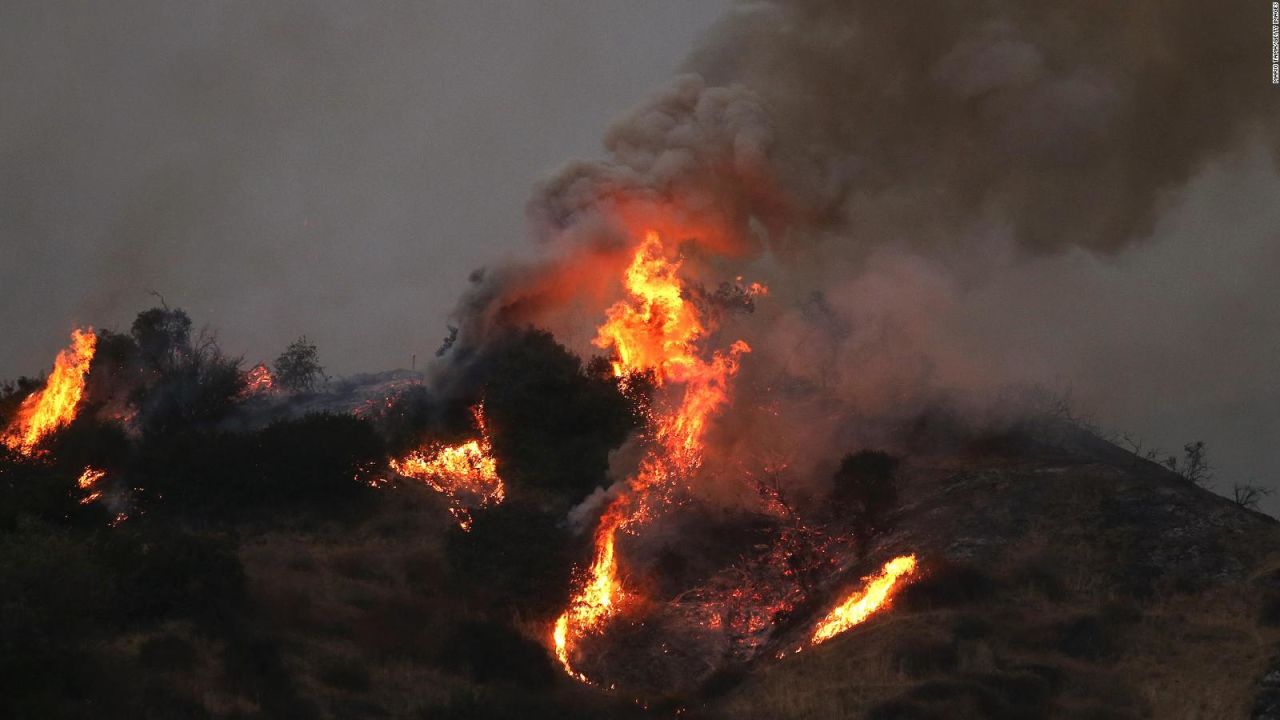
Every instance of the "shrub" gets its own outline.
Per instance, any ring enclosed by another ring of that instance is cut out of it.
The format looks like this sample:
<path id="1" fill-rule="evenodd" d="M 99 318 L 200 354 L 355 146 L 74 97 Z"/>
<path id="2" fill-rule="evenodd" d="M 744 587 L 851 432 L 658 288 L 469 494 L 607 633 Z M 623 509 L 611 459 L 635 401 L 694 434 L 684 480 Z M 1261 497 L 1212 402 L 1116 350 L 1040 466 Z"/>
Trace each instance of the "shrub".
<path id="1" fill-rule="evenodd" d="M 385 456 L 382 442 L 368 421 L 348 415 L 312 414 L 299 419 L 277 422 L 260 431 L 241 433 L 184 434 L 145 439 L 137 471 L 145 477 L 145 502 L 152 505 L 164 504 L 169 511 L 214 520 L 261 520 L 277 514 L 313 510 L 343 515 L 357 509 L 374 492 L 365 482 L 366 476 L 383 464 Z"/>
<path id="2" fill-rule="evenodd" d="M 318 380 L 325 378 L 323 369 L 319 362 L 317 347 L 303 335 L 289 345 L 274 362 L 274 372 L 277 382 L 285 389 L 296 392 L 310 390 Z"/>
<path id="3" fill-rule="evenodd" d="M 546 489 L 559 495 L 568 503 L 576 502 L 606 481 L 609 452 L 620 445 L 638 422 L 631 404 L 611 378 L 585 371 L 580 359 L 543 331 L 531 329 L 507 334 L 483 349 L 474 359 L 461 386 L 482 388 L 486 411 L 493 436 L 494 452 L 502 471 L 511 484 Z M 464 406 L 480 398 L 466 398 Z"/>
<path id="4" fill-rule="evenodd" d="M 833 477 L 832 503 L 838 509 L 853 514 L 866 529 L 871 531 L 882 527 L 889 513 L 897 504 L 897 491 L 895 479 L 899 459 L 880 451 L 865 450 L 854 454 L 846 455 Z"/>

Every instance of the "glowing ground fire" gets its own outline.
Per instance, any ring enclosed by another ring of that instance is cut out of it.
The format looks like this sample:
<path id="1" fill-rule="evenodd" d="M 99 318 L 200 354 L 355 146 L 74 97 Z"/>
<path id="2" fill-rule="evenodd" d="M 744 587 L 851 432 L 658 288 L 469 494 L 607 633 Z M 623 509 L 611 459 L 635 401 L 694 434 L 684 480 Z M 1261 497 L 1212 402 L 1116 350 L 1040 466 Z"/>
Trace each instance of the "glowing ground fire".
<path id="1" fill-rule="evenodd" d="M 471 509 L 500 504 L 505 499 L 505 488 L 497 470 L 482 403 L 471 408 L 480 437 L 455 445 L 446 445 L 430 442 L 400 458 L 394 458 L 389 462 L 393 470 L 403 476 L 419 480 L 448 498 L 451 513 L 464 531 L 469 531 L 472 525 Z"/>
<path id="2" fill-rule="evenodd" d="M 658 387 L 671 383 L 683 385 L 684 393 L 673 409 L 653 408 L 647 424 L 651 442 L 637 472 L 626 481 L 626 489 L 607 506 L 595 531 L 593 559 L 566 609 L 556 621 L 551 637 L 557 658 L 568 674 L 587 683 L 588 677 L 573 668 L 572 655 L 576 643 L 587 635 L 599 632 L 629 598 L 618 577 L 616 534 L 648 519 L 656 506 L 665 502 L 677 481 L 694 473 L 702 464 L 703 437 L 708 420 L 727 400 L 727 382 L 738 370 L 738 356 L 751 350 L 743 341 L 734 342 L 726 352 L 714 351 L 709 360 L 702 357 L 699 346 L 707 331 L 694 306 L 685 299 L 678 274 L 682 261 L 670 259 L 658 232 L 647 232 L 625 274 L 624 283 L 628 298 L 611 305 L 594 341 L 597 346 L 614 351 L 613 371 L 620 380 L 647 373 Z"/>
<path id="3" fill-rule="evenodd" d="M 80 504 L 88 504 L 93 502 L 100 498 L 102 493 L 96 487 L 99 482 L 106 476 L 104 471 L 87 466 L 77 480 L 77 487 L 86 493 L 79 500 Z"/>
<path id="4" fill-rule="evenodd" d="M 814 630 L 811 639 L 812 644 L 816 645 L 826 641 L 862 622 L 887 604 L 895 591 L 901 587 L 904 579 L 913 574 L 916 568 L 916 559 L 913 554 L 894 558 L 885 564 L 879 573 L 864 579 L 864 586 L 847 597 L 827 614 Z"/>
<path id="5" fill-rule="evenodd" d="M 9 449 L 25 455 L 32 455 L 41 441 L 52 432 L 67 425 L 74 419 L 84 391 L 86 376 L 95 353 L 97 338 L 91 328 L 73 330 L 72 335 L 72 346 L 58 353 L 53 370 L 42 389 L 34 392 L 24 400 L 0 438 Z"/>

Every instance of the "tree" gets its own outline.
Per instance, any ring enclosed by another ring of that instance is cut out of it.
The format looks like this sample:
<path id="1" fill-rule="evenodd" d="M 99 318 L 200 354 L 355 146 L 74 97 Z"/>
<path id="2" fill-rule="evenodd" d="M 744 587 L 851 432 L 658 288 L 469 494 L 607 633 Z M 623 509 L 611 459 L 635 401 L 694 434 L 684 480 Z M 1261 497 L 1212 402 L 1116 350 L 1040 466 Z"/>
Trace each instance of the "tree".
<path id="1" fill-rule="evenodd" d="M 1184 444 L 1184 458 L 1181 462 L 1174 456 L 1170 455 L 1164 462 L 1165 466 L 1185 479 L 1199 486 L 1208 483 L 1213 477 L 1212 467 L 1208 464 L 1205 444 L 1202 440 Z"/>
<path id="2" fill-rule="evenodd" d="M 303 335 L 289 345 L 275 361 L 274 370 L 277 381 L 286 389 L 294 392 L 313 389 L 318 379 L 328 379 L 319 363 L 317 347 Z"/>
<path id="3" fill-rule="evenodd" d="M 1271 495 L 1272 490 L 1247 483 L 1243 484 L 1236 483 L 1233 488 L 1233 499 L 1239 506 L 1250 509 L 1256 510 L 1258 505 L 1262 498 Z"/>
<path id="4" fill-rule="evenodd" d="M 173 367 L 191 348 L 191 333 L 192 321 L 185 311 L 162 306 L 149 309 L 140 313 L 133 322 L 130 332 L 137 345 L 144 363 L 153 370 L 160 370 Z"/>

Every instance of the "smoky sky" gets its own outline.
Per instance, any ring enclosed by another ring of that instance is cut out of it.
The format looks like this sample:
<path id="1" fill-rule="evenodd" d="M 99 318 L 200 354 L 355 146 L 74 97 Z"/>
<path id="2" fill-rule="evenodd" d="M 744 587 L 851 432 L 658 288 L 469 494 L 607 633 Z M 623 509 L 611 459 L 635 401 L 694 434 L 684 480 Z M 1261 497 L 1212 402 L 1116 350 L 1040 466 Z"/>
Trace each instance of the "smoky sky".
<path id="1" fill-rule="evenodd" d="M 304 332 L 316 342 L 332 373 L 400 368 L 435 351 L 474 267 L 487 266 L 495 284 L 528 275 L 502 268 L 546 252 L 549 238 L 597 233 L 589 217 L 620 190 L 670 200 L 761 240 L 779 267 L 759 269 L 777 290 L 761 306 L 751 362 L 788 365 L 783 352 L 805 336 L 804 300 L 816 291 L 851 329 L 813 362 L 847 374 L 850 405 L 892 404 L 917 383 L 983 391 L 1007 384 L 1040 384 L 1069 392 L 1080 413 L 1167 451 L 1204 439 L 1225 491 L 1236 481 L 1280 486 L 1280 229 L 1277 95 L 1269 84 L 1268 8 L 1249 2 L 930 3 L 914 6 L 801 0 L 790 2 L 111 3 L 7 2 L 0 11 L 0 328 L 0 377 L 41 371 L 75 324 L 124 327 L 155 290 L 218 330 L 225 349 L 254 363 Z M 505 286 L 475 295 L 486 304 L 512 290 Z"/>
<path id="2" fill-rule="evenodd" d="M 75 323 L 126 329 L 134 314 L 152 304 L 151 289 L 218 331 L 223 348 L 252 362 L 272 359 L 290 339 L 304 333 L 317 343 L 330 372 L 345 373 L 409 366 L 411 354 L 430 357 L 446 333 L 446 317 L 472 268 L 528 250 L 523 206 L 534 181 L 571 157 L 595 153 L 603 126 L 671 75 L 695 40 L 725 8 L 723 2 L 136 2 L 104 3 L 35 1 L 0 5 L 0 283 L 6 300 L 0 304 L 0 377 L 42 372 Z"/>

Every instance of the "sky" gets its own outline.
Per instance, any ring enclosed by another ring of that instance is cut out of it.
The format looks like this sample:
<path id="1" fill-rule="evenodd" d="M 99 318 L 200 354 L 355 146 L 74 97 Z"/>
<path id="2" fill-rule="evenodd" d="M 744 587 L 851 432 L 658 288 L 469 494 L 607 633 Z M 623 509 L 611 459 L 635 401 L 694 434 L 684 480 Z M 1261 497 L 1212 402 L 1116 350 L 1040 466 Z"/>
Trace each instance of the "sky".
<path id="1" fill-rule="evenodd" d="M 610 122 L 666 84 L 729 4 L 726 0 L 534 2 L 94 2 L 8 0 L 0 10 L 0 285 L 0 378 L 41 373 L 77 324 L 125 330 L 136 313 L 154 304 L 152 290 L 217 332 L 223 349 L 250 362 L 269 361 L 299 334 L 314 340 L 331 375 L 421 365 L 445 337 L 447 320 L 473 269 L 534 254 L 525 212 L 534 185 L 572 159 L 597 157 Z M 1280 489 L 1280 269 L 1280 179 L 1262 143 L 1218 156 L 1168 197 L 1149 237 L 1107 255 L 1072 249 L 1018 262 L 966 296 L 932 341 L 983 374 L 1068 388 L 1079 410 L 1108 430 L 1128 432 L 1149 446 L 1175 451 L 1186 441 L 1205 440 L 1223 492 L 1239 481 Z M 963 362 L 946 379 L 965 384 Z M 1280 493 L 1264 505 L 1280 510 Z"/>
<path id="2" fill-rule="evenodd" d="M 597 154 L 604 126 L 669 78 L 727 2 L 685 0 L 561 2 L 377 2 L 271 2 L 17 2 L 0 8 L 0 283 L 6 300 L 0 306 L 0 378 L 42 372 L 75 325 L 126 329 L 136 313 L 153 305 L 152 290 L 216 331 L 225 350 L 250 362 L 273 359 L 291 339 L 303 334 L 317 344 L 329 372 L 340 374 L 405 366 L 435 352 L 446 333 L 447 317 L 473 268 L 531 251 L 523 210 L 534 182 L 568 160 Z"/>

